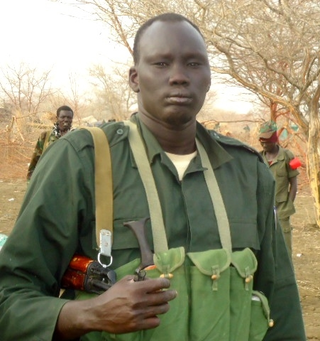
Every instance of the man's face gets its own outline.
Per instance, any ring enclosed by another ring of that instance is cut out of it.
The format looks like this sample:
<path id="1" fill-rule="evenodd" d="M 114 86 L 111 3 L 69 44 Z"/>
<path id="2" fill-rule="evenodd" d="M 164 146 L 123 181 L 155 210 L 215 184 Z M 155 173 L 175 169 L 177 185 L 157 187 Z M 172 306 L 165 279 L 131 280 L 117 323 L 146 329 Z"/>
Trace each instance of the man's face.
<path id="1" fill-rule="evenodd" d="M 60 130 L 63 131 L 69 130 L 71 128 L 73 117 L 73 113 L 70 111 L 69 111 L 64 110 L 60 111 L 59 115 L 57 118 L 58 125 Z"/>
<path id="2" fill-rule="evenodd" d="M 277 144 L 277 143 L 272 142 L 264 140 L 260 140 L 260 143 L 262 147 L 265 152 L 271 152 L 275 151 Z"/>
<path id="3" fill-rule="evenodd" d="M 211 76 L 206 47 L 201 35 L 188 22 L 163 22 L 159 21 L 152 24 L 142 35 L 139 46 L 140 57 L 138 62 L 130 71 L 130 84 L 133 90 L 138 93 L 139 112 L 157 121 L 170 125 L 180 125 L 194 120 L 202 106 L 211 81 Z"/>

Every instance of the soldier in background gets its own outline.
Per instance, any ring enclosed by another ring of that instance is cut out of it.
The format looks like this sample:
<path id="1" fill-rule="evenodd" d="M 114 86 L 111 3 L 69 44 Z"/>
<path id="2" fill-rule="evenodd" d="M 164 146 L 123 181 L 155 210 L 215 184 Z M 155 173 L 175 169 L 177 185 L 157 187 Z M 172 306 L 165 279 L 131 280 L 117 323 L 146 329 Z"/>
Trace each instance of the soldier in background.
<path id="1" fill-rule="evenodd" d="M 28 169 L 27 176 L 27 180 L 29 181 L 32 175 L 41 156 L 47 147 L 64 135 L 72 129 L 73 114 L 73 110 L 68 106 L 62 106 L 57 109 L 56 119 L 58 119 L 54 125 L 52 130 L 42 132 L 40 136 L 37 141 Z"/>
<path id="2" fill-rule="evenodd" d="M 295 213 L 294 201 L 297 193 L 297 176 L 299 175 L 297 159 L 290 150 L 282 148 L 279 144 L 276 122 L 270 121 L 263 124 L 260 128 L 259 140 L 263 149 L 261 152 L 260 152 L 265 162 L 269 167 L 273 175 L 276 182 L 275 203 L 280 224 L 284 234 L 286 244 L 290 255 L 292 255 L 292 228 L 289 217 Z"/>

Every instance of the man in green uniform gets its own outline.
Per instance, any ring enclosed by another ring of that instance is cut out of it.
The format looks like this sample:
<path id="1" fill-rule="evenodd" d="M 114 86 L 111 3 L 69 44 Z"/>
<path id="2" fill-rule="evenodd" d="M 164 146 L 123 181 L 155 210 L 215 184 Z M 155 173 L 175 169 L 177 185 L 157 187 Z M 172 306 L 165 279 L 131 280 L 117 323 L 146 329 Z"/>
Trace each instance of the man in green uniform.
<path id="1" fill-rule="evenodd" d="M 218 223 L 220 212 L 215 210 L 209 186 L 205 178 L 206 170 L 212 167 L 221 193 L 230 227 L 233 251 L 252 250 L 259 267 L 254 275 L 254 289 L 265 294 L 270 303 L 274 327 L 269 329 L 264 341 L 306 341 L 298 292 L 293 270 L 285 246 L 282 233 L 276 228 L 273 209 L 274 181 L 258 153 L 237 141 L 207 130 L 196 121 L 196 116 L 202 106 L 211 81 L 211 75 L 205 42 L 198 28 L 184 17 L 176 14 L 164 14 L 147 21 L 137 32 L 134 44 L 134 64 L 129 73 L 129 85 L 137 93 L 139 111 L 130 119 L 144 145 L 158 194 L 169 248 L 183 250 L 193 256 L 205 255 L 212 250 L 221 250 L 222 244 Z M 221 316 L 223 304 L 229 309 L 229 301 L 206 307 L 210 314 L 201 309 L 193 311 L 191 300 L 169 288 L 172 275 L 136 282 L 133 275 L 126 275 L 100 296 L 82 300 L 70 300 L 58 298 L 62 276 L 75 253 L 97 259 L 97 248 L 95 231 L 94 168 L 93 142 L 90 134 L 83 129 L 66 135 L 54 144 L 44 155 L 32 178 L 16 224 L 2 251 L 0 259 L 0 320 L 1 340 L 70 340 L 78 338 L 82 340 L 167 340 L 169 330 L 163 329 L 163 320 L 171 311 L 169 305 L 181 304 L 182 308 L 171 322 L 173 329 L 188 312 L 194 313 L 201 319 Z M 140 257 L 139 245 L 131 230 L 124 223 L 150 216 L 150 208 L 140 174 L 128 140 L 132 130 L 120 121 L 103 125 L 110 147 L 113 175 L 113 217 L 112 268 L 116 269 Z M 220 298 L 219 291 L 230 285 L 219 283 L 221 272 L 208 277 L 210 294 Z M 177 329 L 170 341 L 195 341 L 185 332 L 189 328 L 188 319 L 184 329 Z M 148 244 L 153 251 L 156 239 L 152 231 L 153 222 L 148 221 L 145 230 Z M 227 340 L 222 331 L 216 338 L 203 337 L 203 341 L 216 341 Z M 204 148 L 209 164 L 204 168 L 205 158 L 199 157 L 200 145 Z M 251 279 L 246 274 L 240 289 L 246 291 Z M 193 303 L 206 304 L 206 296 L 198 299 L 196 293 Z M 145 336 L 159 329 L 161 337 L 155 338 Z M 209 322 L 205 326 L 214 332 L 216 324 Z M 187 292 L 194 287 L 187 282 Z M 181 268 L 172 274 L 175 279 Z M 230 266 L 224 270 L 229 274 Z"/>
<path id="2" fill-rule="evenodd" d="M 40 136 L 37 141 L 28 169 L 27 176 L 27 180 L 29 181 L 41 156 L 47 147 L 71 130 L 72 123 L 73 119 L 73 110 L 68 106 L 62 106 L 57 109 L 56 116 L 57 120 L 53 127 L 53 129 L 49 131 L 42 132 Z"/>
<path id="3" fill-rule="evenodd" d="M 269 167 L 274 177 L 276 183 L 275 198 L 277 212 L 284 235 L 286 244 L 290 255 L 292 255 L 292 227 L 290 223 L 290 216 L 295 213 L 294 201 L 297 193 L 297 177 L 300 173 L 292 161 L 295 159 L 293 154 L 290 150 L 282 148 L 279 144 L 277 133 L 277 127 L 275 123 L 271 121 L 263 124 L 260 128 L 259 140 L 263 148 L 261 154 L 265 162 Z"/>

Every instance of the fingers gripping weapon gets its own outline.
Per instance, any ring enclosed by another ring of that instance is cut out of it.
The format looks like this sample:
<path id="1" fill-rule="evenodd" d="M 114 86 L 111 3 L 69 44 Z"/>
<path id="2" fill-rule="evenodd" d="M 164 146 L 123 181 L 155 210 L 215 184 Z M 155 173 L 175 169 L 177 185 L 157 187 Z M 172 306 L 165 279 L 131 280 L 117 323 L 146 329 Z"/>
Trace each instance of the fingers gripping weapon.
<path id="1" fill-rule="evenodd" d="M 146 273 L 144 270 L 151 269 L 155 267 L 153 259 L 153 254 L 148 244 L 145 231 L 145 227 L 146 223 L 150 218 L 146 217 L 138 221 L 132 221 L 124 223 L 124 225 L 130 228 L 133 232 L 137 238 L 140 250 L 141 260 L 139 267 L 136 269 L 137 279 L 139 281 L 145 279 Z"/>
<path id="2" fill-rule="evenodd" d="M 116 281 L 116 274 L 113 270 L 103 267 L 100 263 L 89 258 L 81 255 L 75 255 L 72 259 L 62 279 L 61 287 L 67 289 L 82 290 L 91 293 L 101 294 L 105 291 L 109 289 Z"/>

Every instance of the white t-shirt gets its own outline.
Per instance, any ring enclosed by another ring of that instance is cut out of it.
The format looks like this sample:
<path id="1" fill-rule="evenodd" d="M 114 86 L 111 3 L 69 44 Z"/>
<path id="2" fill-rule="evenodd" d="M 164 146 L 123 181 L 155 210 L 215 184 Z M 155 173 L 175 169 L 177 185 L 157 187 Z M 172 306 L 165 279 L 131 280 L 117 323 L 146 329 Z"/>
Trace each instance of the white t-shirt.
<path id="1" fill-rule="evenodd" d="M 188 166 L 191 160 L 196 156 L 197 152 L 196 150 L 194 153 L 182 155 L 168 153 L 166 152 L 167 155 L 170 159 L 176 168 L 178 173 L 179 179 L 181 181 Z"/>

